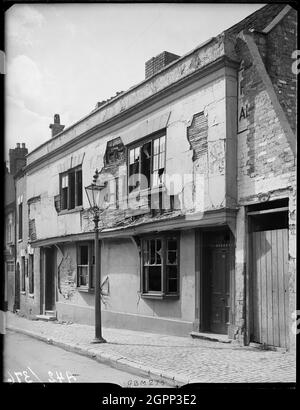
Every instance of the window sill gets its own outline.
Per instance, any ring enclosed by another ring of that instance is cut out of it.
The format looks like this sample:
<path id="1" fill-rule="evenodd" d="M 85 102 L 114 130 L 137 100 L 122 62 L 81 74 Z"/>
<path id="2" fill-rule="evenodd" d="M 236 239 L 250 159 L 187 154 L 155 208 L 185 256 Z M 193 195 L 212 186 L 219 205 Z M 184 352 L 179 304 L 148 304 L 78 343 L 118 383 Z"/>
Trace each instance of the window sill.
<path id="1" fill-rule="evenodd" d="M 94 289 L 93 288 L 89 288 L 84 286 L 78 286 L 77 289 L 79 292 L 88 293 L 94 293 Z"/>
<path id="2" fill-rule="evenodd" d="M 84 209 L 83 206 L 78 206 L 72 209 L 68 209 L 62 210 L 59 212 L 58 211 L 58 215 L 63 215 L 73 213 L 79 212 L 83 210 Z"/>
<path id="3" fill-rule="evenodd" d="M 26 295 L 26 291 L 20 291 L 20 294 L 25 295 Z"/>
<path id="4" fill-rule="evenodd" d="M 34 294 L 33 293 L 29 293 L 28 296 L 30 298 L 34 298 Z"/>
<path id="5" fill-rule="evenodd" d="M 179 294 L 173 294 L 155 293 L 142 293 L 141 296 L 142 298 L 149 299 L 156 299 L 160 300 L 165 299 L 179 299 Z"/>
<path id="6" fill-rule="evenodd" d="M 19 240 L 18 238 L 18 243 L 24 242 L 23 241 L 23 239 L 21 237 Z"/>

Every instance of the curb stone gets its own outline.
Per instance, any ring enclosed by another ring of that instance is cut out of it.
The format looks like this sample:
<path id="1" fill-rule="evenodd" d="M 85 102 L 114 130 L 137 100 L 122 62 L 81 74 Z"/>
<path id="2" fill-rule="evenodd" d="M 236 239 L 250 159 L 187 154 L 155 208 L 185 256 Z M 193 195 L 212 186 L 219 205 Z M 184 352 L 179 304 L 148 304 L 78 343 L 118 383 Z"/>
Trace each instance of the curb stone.
<path id="1" fill-rule="evenodd" d="M 150 368 L 136 362 L 131 361 L 122 356 L 115 355 L 97 351 L 93 348 L 84 348 L 71 342 L 67 343 L 27 330 L 10 325 L 5 328 L 18 333 L 21 333 L 38 340 L 58 347 L 70 352 L 82 355 L 95 360 L 101 363 L 106 364 L 119 370 L 122 370 L 141 377 L 150 377 L 155 380 L 162 381 L 168 385 L 165 387 L 180 387 L 191 382 L 190 381 L 181 377 L 177 377 L 171 374 L 155 368 Z"/>

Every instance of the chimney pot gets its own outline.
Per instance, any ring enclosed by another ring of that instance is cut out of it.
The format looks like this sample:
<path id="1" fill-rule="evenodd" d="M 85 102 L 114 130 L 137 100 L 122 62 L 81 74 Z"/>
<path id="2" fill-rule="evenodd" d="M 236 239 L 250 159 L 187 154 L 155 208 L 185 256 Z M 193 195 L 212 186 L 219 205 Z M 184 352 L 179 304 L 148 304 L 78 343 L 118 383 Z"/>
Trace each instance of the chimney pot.
<path id="1" fill-rule="evenodd" d="M 25 143 L 22 143 L 21 146 L 23 148 L 25 148 Z"/>
<path id="2" fill-rule="evenodd" d="M 20 148 L 20 143 L 17 143 L 16 146 L 18 148 Z"/>
<path id="3" fill-rule="evenodd" d="M 52 138 L 61 132 L 62 132 L 65 126 L 60 124 L 60 118 L 59 114 L 54 114 L 54 123 L 49 125 L 49 127 L 52 131 Z"/>

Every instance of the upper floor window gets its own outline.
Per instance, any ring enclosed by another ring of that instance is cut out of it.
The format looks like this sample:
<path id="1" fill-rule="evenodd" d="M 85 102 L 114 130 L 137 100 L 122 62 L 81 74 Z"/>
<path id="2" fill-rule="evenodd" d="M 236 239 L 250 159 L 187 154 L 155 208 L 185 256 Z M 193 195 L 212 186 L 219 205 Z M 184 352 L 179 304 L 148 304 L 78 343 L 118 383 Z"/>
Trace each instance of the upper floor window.
<path id="1" fill-rule="evenodd" d="M 81 166 L 67 171 L 67 172 L 60 174 L 60 198 L 61 204 L 60 209 L 63 210 L 69 209 L 73 209 L 78 206 L 82 206 L 82 171 Z"/>
<path id="2" fill-rule="evenodd" d="M 7 239 L 6 242 L 8 243 L 12 243 L 13 241 L 13 214 L 11 213 L 9 213 L 7 217 L 6 230 L 6 235 Z"/>
<path id="3" fill-rule="evenodd" d="M 159 133 L 161 134 L 136 145 L 129 149 L 128 156 L 128 193 L 132 192 L 135 188 L 145 189 L 150 187 L 153 188 L 162 186 L 164 182 L 165 168 L 165 141 L 166 137 L 165 134 Z"/>
<path id="4" fill-rule="evenodd" d="M 143 296 L 162 297 L 166 295 L 171 296 L 171 295 L 175 296 L 179 294 L 179 241 L 178 237 L 174 235 L 168 236 L 158 236 L 142 239 L 142 290 Z"/>

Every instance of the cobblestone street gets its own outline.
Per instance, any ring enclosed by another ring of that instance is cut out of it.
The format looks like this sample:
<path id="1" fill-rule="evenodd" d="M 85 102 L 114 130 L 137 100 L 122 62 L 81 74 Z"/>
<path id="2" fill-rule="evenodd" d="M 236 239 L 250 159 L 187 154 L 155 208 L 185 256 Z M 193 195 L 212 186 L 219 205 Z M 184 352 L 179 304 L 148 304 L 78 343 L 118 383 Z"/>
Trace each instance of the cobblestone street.
<path id="1" fill-rule="evenodd" d="M 168 374 L 184 383 L 190 382 L 223 383 L 232 382 L 236 383 L 259 382 L 295 382 L 296 376 L 295 356 L 289 352 L 260 350 L 253 347 L 243 347 L 226 343 L 214 342 L 206 340 L 194 339 L 190 337 L 179 337 L 132 331 L 121 329 L 103 329 L 103 335 L 108 343 L 100 345 L 94 345 L 90 343 L 94 336 L 94 328 L 91 326 L 75 324 L 63 324 L 56 322 L 49 322 L 29 320 L 7 312 L 7 328 L 16 329 L 26 332 L 32 332 L 38 337 L 45 337 L 54 343 L 63 343 L 71 347 L 80 348 L 81 352 L 96 352 L 107 359 L 124 360 L 128 363 L 132 363 L 133 367 L 142 369 L 150 372 L 154 369 L 162 374 Z"/>

